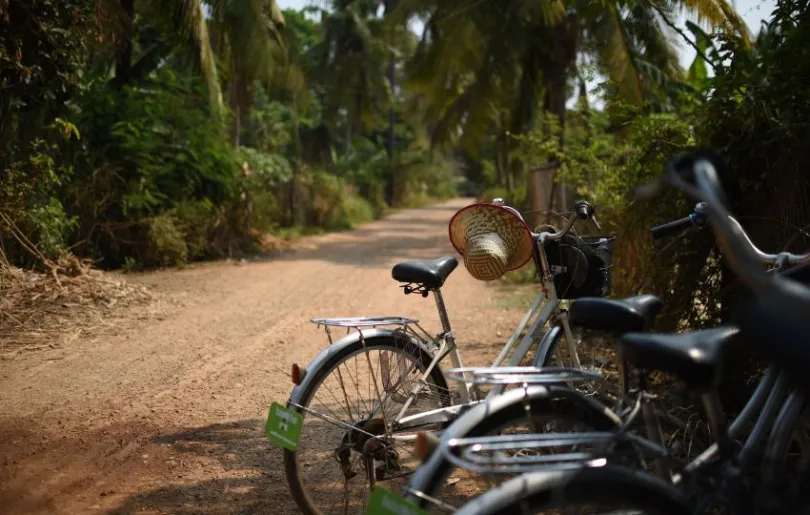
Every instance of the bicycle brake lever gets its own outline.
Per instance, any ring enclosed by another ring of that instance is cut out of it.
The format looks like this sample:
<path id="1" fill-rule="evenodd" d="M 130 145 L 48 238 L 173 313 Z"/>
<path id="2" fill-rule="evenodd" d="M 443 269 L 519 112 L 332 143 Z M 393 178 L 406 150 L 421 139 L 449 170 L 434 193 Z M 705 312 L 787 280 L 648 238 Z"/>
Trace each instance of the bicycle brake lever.
<path id="1" fill-rule="evenodd" d="M 598 231 L 602 231 L 601 226 L 595 216 L 596 215 L 594 215 L 590 217 L 590 219 L 591 221 L 597 230 Z"/>

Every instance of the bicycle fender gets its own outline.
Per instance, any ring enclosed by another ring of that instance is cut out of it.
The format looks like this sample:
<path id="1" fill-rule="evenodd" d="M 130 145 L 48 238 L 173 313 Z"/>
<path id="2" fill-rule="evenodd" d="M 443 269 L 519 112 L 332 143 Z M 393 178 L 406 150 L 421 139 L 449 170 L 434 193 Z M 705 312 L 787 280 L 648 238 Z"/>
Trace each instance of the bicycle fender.
<path id="1" fill-rule="evenodd" d="M 629 497 L 645 501 L 658 508 L 657 512 L 669 515 L 686 515 L 694 513 L 694 508 L 681 491 L 656 476 L 640 471 L 612 465 L 594 468 L 584 467 L 573 470 L 530 472 L 509 480 L 482 494 L 456 511 L 456 515 L 473 515 L 483 513 L 500 513 L 507 507 L 503 504 L 512 500 L 544 494 L 552 500 L 556 495 L 563 499 L 568 489 L 573 494 L 580 489 L 591 487 L 599 489 L 619 488 L 627 492 Z"/>
<path id="2" fill-rule="evenodd" d="M 319 371 L 330 364 L 333 359 L 349 348 L 360 343 L 360 332 L 353 332 L 334 342 L 318 354 L 309 364 L 306 368 L 306 373 L 301 383 L 295 386 L 287 403 L 287 407 L 296 408 L 290 404 L 302 405 L 304 394 L 308 391 L 319 376 Z M 366 341 L 378 338 L 402 338 L 406 335 L 402 332 L 392 329 L 371 329 L 362 331 L 362 336 Z M 422 341 L 409 335 L 413 344 L 417 346 L 429 355 L 433 355 Z"/>
<path id="3" fill-rule="evenodd" d="M 539 344 L 534 362 L 534 366 L 538 368 L 543 368 L 550 354 L 553 352 L 555 343 L 559 338 L 563 332 L 563 329 L 560 324 L 554 324 L 543 336 Z"/>

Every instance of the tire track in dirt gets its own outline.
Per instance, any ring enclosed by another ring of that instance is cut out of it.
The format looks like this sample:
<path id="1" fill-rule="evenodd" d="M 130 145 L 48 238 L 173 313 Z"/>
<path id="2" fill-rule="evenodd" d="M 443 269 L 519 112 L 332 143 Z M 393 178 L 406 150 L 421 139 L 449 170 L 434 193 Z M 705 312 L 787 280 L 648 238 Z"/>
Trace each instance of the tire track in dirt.
<path id="1" fill-rule="evenodd" d="M 404 295 L 390 276 L 390 267 L 400 260 L 438 257 L 454 253 L 447 239 L 446 225 L 453 212 L 471 201 L 467 198 L 423 209 L 407 210 L 349 232 L 306 238 L 296 252 L 239 266 L 221 263 L 132 276 L 131 280 L 142 282 L 180 301 L 160 320 L 135 320 L 113 337 L 83 339 L 57 350 L 26 354 L 0 364 L 0 513 L 298 513 L 288 494 L 279 451 L 264 440 L 262 429 L 268 403 L 285 401 L 292 387 L 286 373 L 293 361 L 308 363 L 326 344 L 325 336 L 308 321 L 313 317 L 402 314 L 419 318 L 430 331 L 440 327 L 432 299 Z M 456 334 L 468 363 L 481 365 L 493 357 L 523 312 L 505 309 L 493 301 L 505 295 L 494 287 L 474 280 L 460 266 L 443 290 Z"/>

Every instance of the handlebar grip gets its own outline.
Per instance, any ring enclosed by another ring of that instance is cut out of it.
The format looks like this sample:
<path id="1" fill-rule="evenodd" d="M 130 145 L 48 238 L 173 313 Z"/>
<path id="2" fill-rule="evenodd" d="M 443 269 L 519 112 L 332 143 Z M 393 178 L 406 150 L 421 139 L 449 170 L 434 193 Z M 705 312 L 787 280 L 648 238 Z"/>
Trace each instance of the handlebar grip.
<path id="1" fill-rule="evenodd" d="M 676 233 L 686 228 L 693 226 L 694 222 L 691 216 L 688 216 L 681 219 L 670 222 L 654 227 L 650 230 L 653 240 L 656 240 L 671 234 Z"/>
<path id="2" fill-rule="evenodd" d="M 590 218 L 595 215 L 595 210 L 593 206 L 589 202 L 585 201 L 579 201 L 575 203 L 574 209 L 577 215 L 581 220 L 585 220 Z"/>

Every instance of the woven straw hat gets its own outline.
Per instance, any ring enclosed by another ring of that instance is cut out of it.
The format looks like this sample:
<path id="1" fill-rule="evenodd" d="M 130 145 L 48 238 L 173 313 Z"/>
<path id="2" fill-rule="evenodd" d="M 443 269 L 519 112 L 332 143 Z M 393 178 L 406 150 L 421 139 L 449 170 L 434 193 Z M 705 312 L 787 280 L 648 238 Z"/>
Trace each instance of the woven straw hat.
<path id="1" fill-rule="evenodd" d="M 533 242 L 530 229 L 519 215 L 502 205 L 479 202 L 466 207 L 456 212 L 449 224 L 449 234 L 451 243 L 463 258 L 465 266 L 470 274 L 477 279 L 486 281 L 498 279 L 508 271 L 519 269 L 531 259 Z"/>

